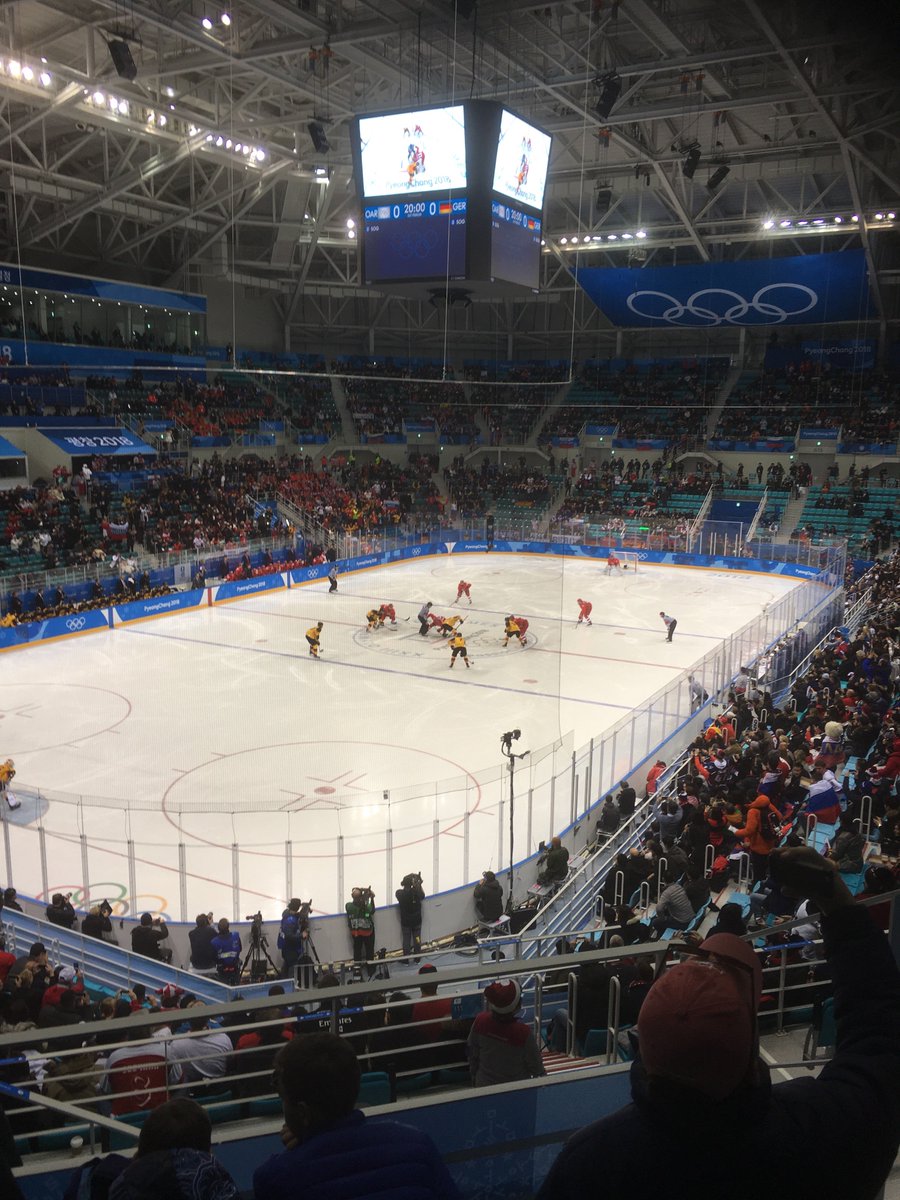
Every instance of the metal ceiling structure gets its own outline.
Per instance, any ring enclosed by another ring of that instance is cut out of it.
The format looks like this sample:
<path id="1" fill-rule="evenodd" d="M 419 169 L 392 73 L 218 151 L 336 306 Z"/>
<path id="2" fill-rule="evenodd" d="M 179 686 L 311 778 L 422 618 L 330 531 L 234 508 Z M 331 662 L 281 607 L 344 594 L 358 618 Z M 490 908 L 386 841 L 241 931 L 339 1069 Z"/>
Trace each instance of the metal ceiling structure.
<path id="1" fill-rule="evenodd" d="M 603 334 L 607 322 L 573 285 L 571 265 L 670 264 L 863 246 L 868 256 L 874 303 L 884 330 L 897 319 L 895 225 L 886 215 L 900 200 L 900 77 L 895 68 L 892 6 L 867 5 L 864 14 L 806 0 L 541 0 L 482 0 L 458 7 L 451 0 L 239 0 L 226 9 L 201 0 L 21 0 L 0 6 L 0 252 L 9 261 L 203 291 L 210 279 L 241 286 L 242 295 L 268 296 L 284 328 L 284 348 L 371 345 L 375 328 L 399 350 L 436 342 L 449 317 L 425 304 L 360 287 L 353 222 L 359 217 L 351 172 L 348 118 L 357 113 L 471 97 L 501 100 L 553 133 L 541 294 L 514 301 L 483 300 L 452 316 L 454 338 L 496 337 L 543 354 L 569 331 L 573 342 Z M 106 42 L 127 36 L 138 71 L 133 81 L 117 77 Z M 615 70 L 622 90 L 607 119 L 597 116 L 598 76 Z M 331 150 L 317 154 L 306 130 L 311 120 L 322 122 Z M 681 169 L 688 148 L 696 142 L 701 158 L 692 180 Z M 724 183 L 707 186 L 718 166 L 727 167 Z"/>

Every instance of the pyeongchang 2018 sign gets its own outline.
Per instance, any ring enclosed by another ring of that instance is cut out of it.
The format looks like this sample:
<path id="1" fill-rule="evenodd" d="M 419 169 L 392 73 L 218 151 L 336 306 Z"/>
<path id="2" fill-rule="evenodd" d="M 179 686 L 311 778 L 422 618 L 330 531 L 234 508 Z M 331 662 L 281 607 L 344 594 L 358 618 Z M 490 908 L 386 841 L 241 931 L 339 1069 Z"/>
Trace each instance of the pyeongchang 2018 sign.
<path id="1" fill-rule="evenodd" d="M 714 327 L 796 325 L 855 320 L 869 316 L 870 303 L 864 253 L 861 249 L 827 254 L 661 268 L 576 268 L 574 276 L 590 298 L 614 324 L 625 327 L 706 329 Z"/>

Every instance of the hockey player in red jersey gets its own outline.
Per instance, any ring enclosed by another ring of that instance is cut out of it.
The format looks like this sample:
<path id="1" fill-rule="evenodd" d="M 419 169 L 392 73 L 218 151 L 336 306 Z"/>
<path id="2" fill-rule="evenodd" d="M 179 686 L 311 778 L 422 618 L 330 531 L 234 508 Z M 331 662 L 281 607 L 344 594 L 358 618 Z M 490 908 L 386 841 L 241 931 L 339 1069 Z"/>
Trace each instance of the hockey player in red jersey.
<path id="1" fill-rule="evenodd" d="M 580 612 L 577 624 L 580 625 L 584 623 L 589 626 L 592 624 L 590 617 L 592 610 L 592 602 L 581 599 L 577 600 Z"/>
<path id="2" fill-rule="evenodd" d="M 431 628 L 436 628 L 440 630 L 444 623 L 444 618 L 430 610 L 428 614 L 427 619 Z"/>
<path id="3" fill-rule="evenodd" d="M 610 552 L 607 559 L 606 573 L 609 574 L 613 569 L 622 570 L 622 564 L 620 559 L 612 552 Z"/>
<path id="4" fill-rule="evenodd" d="M 379 609 L 379 613 L 382 624 L 389 620 L 392 626 L 397 624 L 395 608 L 392 604 L 382 604 Z"/>
<path id="5" fill-rule="evenodd" d="M 461 580 L 458 584 L 457 594 L 455 603 L 459 603 L 463 594 L 467 598 L 470 605 L 472 604 L 470 592 L 471 583 L 463 580 Z"/>

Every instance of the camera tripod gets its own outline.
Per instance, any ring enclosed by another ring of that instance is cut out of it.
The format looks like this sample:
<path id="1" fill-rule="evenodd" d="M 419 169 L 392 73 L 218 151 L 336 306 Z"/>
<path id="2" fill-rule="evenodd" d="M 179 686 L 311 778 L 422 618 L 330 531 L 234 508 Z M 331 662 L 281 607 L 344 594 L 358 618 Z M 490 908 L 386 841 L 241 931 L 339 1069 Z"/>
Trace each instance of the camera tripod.
<path id="1" fill-rule="evenodd" d="M 243 978 L 249 964 L 251 982 L 264 982 L 268 976 L 268 967 L 271 966 L 273 974 L 277 978 L 280 974 L 268 951 L 267 937 L 252 925 L 250 935 L 251 941 L 250 948 L 241 965 L 237 980 Z"/>

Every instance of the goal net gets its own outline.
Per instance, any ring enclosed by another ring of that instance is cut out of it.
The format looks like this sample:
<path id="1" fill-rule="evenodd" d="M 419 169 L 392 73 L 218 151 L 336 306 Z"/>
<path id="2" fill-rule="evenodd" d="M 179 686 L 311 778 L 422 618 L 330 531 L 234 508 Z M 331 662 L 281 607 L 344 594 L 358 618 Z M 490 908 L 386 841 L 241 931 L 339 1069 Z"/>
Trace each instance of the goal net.
<path id="1" fill-rule="evenodd" d="M 621 550 L 610 550 L 610 557 L 614 557 L 618 559 L 622 569 L 629 571 L 638 571 L 639 555 L 633 552 Z"/>

